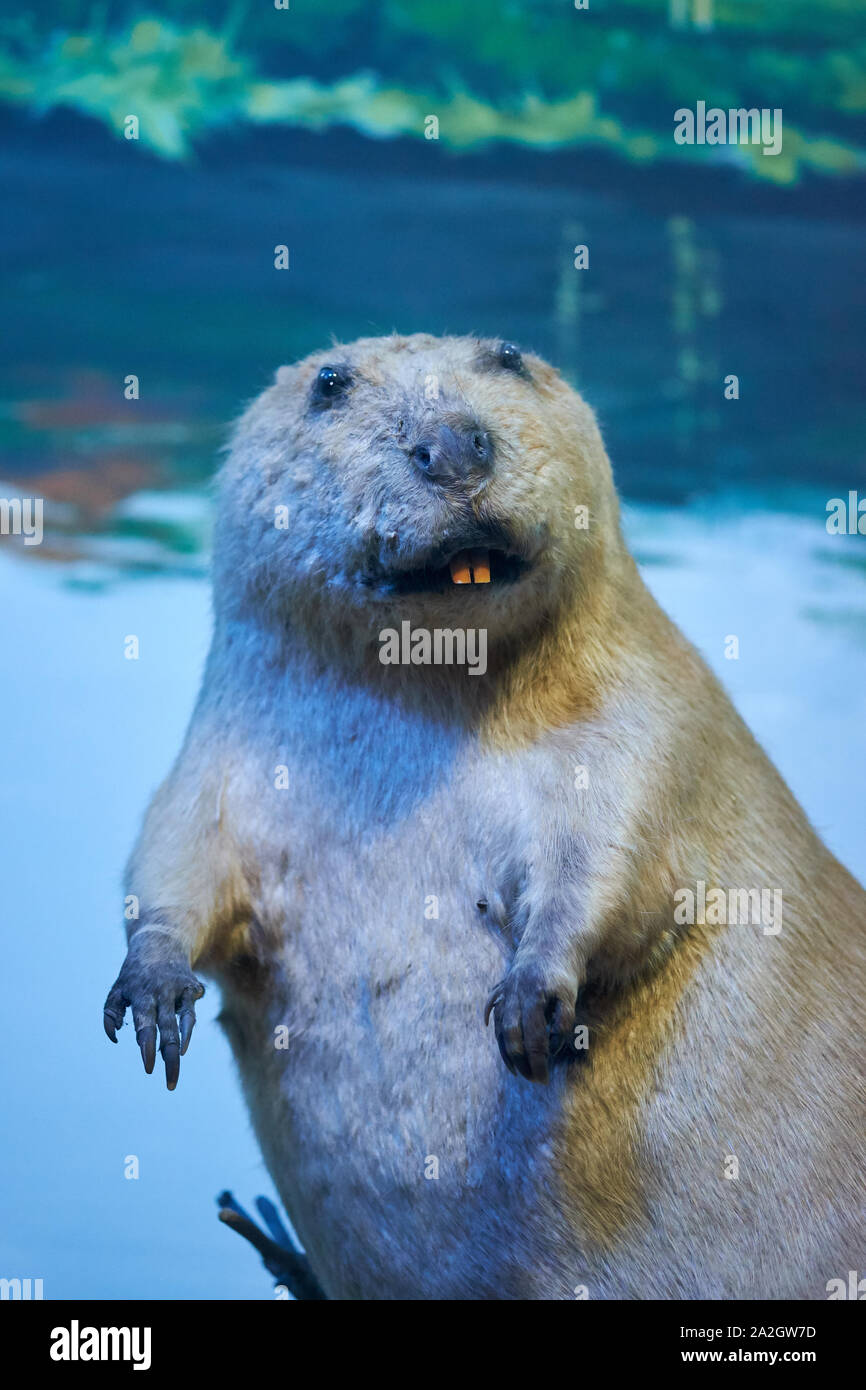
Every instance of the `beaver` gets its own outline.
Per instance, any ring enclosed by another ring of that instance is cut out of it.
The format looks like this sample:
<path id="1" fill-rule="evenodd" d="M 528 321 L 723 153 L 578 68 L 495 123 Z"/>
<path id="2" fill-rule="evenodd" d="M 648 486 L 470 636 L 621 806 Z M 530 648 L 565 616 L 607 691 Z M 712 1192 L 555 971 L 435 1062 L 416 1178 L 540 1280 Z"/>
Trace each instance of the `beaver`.
<path id="1" fill-rule="evenodd" d="M 592 410 L 549 364 L 509 342 L 417 334 L 341 344 L 284 368 L 238 422 L 220 478 L 214 561 L 214 634 L 200 693 L 178 762 L 154 797 L 129 864 L 127 889 L 140 903 L 124 965 L 104 1008 L 112 1040 L 129 1005 L 147 1072 L 160 1049 L 171 1090 L 191 1034 L 200 973 L 220 983 L 225 1026 L 264 1158 L 325 1296 L 344 1299 L 819 1298 L 862 1257 L 863 1093 L 857 1021 L 862 997 L 866 893 L 824 846 L 704 662 L 652 599 L 623 540 L 610 464 Z M 485 669 L 473 669 L 458 636 L 485 633 Z M 724 910 L 770 899 L 772 917 Z"/>

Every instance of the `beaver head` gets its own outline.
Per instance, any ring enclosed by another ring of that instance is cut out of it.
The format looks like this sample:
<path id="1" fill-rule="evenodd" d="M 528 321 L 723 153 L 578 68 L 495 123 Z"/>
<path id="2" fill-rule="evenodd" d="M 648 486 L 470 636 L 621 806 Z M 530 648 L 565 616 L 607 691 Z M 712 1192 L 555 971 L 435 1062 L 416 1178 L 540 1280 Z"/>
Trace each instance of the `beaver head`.
<path id="1" fill-rule="evenodd" d="M 370 632 L 406 616 L 421 624 L 487 628 L 493 634 L 527 629 L 578 592 L 610 541 L 618 535 L 617 506 L 607 459 L 592 411 L 548 363 L 507 341 L 420 335 L 364 339 L 329 349 L 278 370 L 274 384 L 251 405 L 238 424 L 223 476 L 216 546 L 216 607 L 280 623 L 349 623 Z"/>

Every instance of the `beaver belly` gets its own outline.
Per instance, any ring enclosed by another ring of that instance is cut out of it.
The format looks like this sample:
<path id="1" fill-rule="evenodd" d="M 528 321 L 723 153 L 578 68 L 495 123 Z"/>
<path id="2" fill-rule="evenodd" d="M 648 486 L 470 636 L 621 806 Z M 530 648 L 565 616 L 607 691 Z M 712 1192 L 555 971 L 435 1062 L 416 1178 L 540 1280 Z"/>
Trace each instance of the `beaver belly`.
<path id="1" fill-rule="evenodd" d="M 484 999 L 503 971 L 504 948 L 485 925 L 473 923 L 443 894 L 438 917 L 424 918 L 422 893 L 414 921 L 406 912 L 406 883 L 384 899 L 358 888 L 336 911 L 333 895 L 309 893 L 302 921 L 286 926 L 285 941 L 251 989 L 241 989 L 231 974 L 224 980 L 224 1021 L 237 1058 L 251 1117 L 271 1175 L 318 1275 L 330 1296 L 356 1298 L 531 1297 L 552 1286 L 571 1296 L 554 1251 L 538 1250 L 539 1232 L 558 1228 L 553 1134 L 562 1109 L 565 1074 L 557 1074 L 548 1088 L 532 1087 L 507 1072 L 483 1020 Z M 531 1274 L 518 1253 L 525 1240 L 536 1250 Z"/>

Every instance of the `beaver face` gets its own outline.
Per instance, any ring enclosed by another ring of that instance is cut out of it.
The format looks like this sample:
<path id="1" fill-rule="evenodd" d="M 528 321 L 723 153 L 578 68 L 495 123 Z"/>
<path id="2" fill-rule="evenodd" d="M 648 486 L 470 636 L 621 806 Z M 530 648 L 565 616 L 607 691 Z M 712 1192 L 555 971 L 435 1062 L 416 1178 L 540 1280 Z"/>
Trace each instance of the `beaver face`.
<path id="1" fill-rule="evenodd" d="M 217 589 L 239 586 L 278 617 L 314 599 L 318 614 L 324 601 L 376 626 L 411 609 L 413 619 L 497 628 L 524 624 L 557 599 L 616 511 L 609 468 L 592 412 L 549 365 L 507 341 L 419 336 L 361 340 L 320 353 L 278 371 L 276 381 L 241 418 L 225 473 L 217 543 Z"/>

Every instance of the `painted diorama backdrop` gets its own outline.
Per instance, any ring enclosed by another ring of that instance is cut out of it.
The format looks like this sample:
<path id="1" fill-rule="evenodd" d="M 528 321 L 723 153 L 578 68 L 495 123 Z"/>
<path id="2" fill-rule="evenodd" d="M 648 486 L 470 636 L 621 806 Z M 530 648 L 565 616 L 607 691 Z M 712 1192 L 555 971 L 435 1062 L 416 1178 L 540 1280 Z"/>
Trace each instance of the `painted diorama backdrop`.
<path id="1" fill-rule="evenodd" d="M 829 499 L 865 496 L 863 354 L 866 289 L 862 268 L 866 124 L 866 11 L 861 0 L 502 0 L 297 0 L 290 3 L 22 3 L 0 6 L 3 328 L 0 338 L 0 496 L 45 499 L 42 544 L 0 535 L 0 691 L 3 924 L 0 1189 L 0 1276 L 43 1279 L 44 1297 L 271 1298 L 271 1282 L 253 1253 L 216 1221 L 215 1195 L 229 1185 L 243 1203 L 272 1190 L 249 1129 L 211 989 L 176 1094 L 143 1073 L 129 1028 L 113 1050 L 102 1035 L 101 1004 L 123 956 L 122 868 L 145 803 L 177 752 L 208 641 L 209 485 L 230 420 L 278 366 L 329 342 L 397 329 L 501 335 L 547 355 L 597 408 L 624 501 L 627 532 L 653 592 L 707 657 L 830 846 L 862 880 L 866 874 L 866 536 L 828 532 Z M 674 143 L 674 112 L 698 105 L 781 109 L 784 148 Z M 288 269 L 275 268 L 275 246 L 288 247 Z M 126 660 L 128 635 L 139 637 L 139 659 Z"/>

